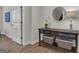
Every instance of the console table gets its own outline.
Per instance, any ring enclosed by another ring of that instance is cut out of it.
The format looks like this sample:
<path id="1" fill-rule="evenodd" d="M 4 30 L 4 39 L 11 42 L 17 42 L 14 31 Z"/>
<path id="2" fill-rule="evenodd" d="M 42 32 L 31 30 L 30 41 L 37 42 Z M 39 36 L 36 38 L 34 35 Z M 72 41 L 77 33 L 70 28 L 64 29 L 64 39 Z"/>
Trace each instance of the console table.
<path id="1" fill-rule="evenodd" d="M 79 31 L 75 30 L 71 31 L 67 29 L 63 29 L 51 28 L 39 28 L 39 46 L 41 46 L 41 34 L 47 33 L 55 36 L 54 41 L 55 44 L 56 37 L 59 36 L 59 33 L 65 34 L 74 35 L 75 37 L 74 36 L 76 46 L 75 47 L 75 52 L 77 52 L 78 44 L 78 39 Z M 55 34 L 52 34 L 53 33 Z M 50 36 L 50 35 L 49 34 L 49 36 Z"/>

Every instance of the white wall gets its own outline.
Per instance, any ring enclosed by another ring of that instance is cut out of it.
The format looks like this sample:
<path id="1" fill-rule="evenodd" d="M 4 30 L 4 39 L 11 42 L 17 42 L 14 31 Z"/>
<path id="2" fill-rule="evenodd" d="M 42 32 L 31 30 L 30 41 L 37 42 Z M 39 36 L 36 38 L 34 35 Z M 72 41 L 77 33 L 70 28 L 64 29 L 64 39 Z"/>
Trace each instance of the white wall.
<path id="1" fill-rule="evenodd" d="M 38 28 L 40 27 L 41 21 L 40 16 L 41 12 L 40 9 L 42 8 L 35 6 L 30 7 L 32 6 L 26 6 L 24 7 L 23 8 L 23 12 L 24 16 L 23 14 L 24 21 L 23 28 L 23 34 L 24 38 L 23 45 L 29 44 L 33 44 L 37 42 L 38 42 Z"/>
<path id="2" fill-rule="evenodd" d="M 55 20 L 52 15 L 53 9 L 57 7 L 55 6 L 45 6 L 47 7 L 42 7 L 42 17 L 41 15 L 42 19 L 42 26 L 44 26 L 43 22 L 44 22 L 45 19 L 47 19 L 49 24 L 49 27 L 54 28 L 60 28 L 65 29 L 69 29 L 70 21 L 71 20 L 67 19 L 60 21 Z M 78 30 L 79 30 L 79 25 L 78 27 L 79 24 L 79 22 L 78 24 L 79 20 L 77 19 L 73 19 L 73 29 Z M 67 6 L 63 7 L 67 10 L 69 8 L 75 8 L 79 9 L 79 7 L 65 7 Z"/>
<path id="3" fill-rule="evenodd" d="M 37 6 L 33 6 L 35 7 L 32 7 L 31 11 L 32 10 L 31 16 L 32 15 L 31 21 L 32 19 L 32 24 L 31 31 L 32 29 L 31 35 L 31 39 L 32 43 L 34 43 L 38 42 L 39 39 L 37 38 L 39 37 L 38 34 L 38 28 L 40 28 L 41 24 L 41 7 Z"/>
<path id="4" fill-rule="evenodd" d="M 21 43 L 21 40 L 16 37 L 14 37 L 14 34 L 16 36 L 16 33 L 14 32 L 13 31 L 14 22 L 13 24 L 12 20 L 14 20 L 13 16 L 12 18 L 13 14 L 13 11 L 17 10 L 19 7 L 17 6 L 4 6 L 3 9 L 3 33 L 9 37 L 13 39 L 12 40 L 16 41 L 17 43 Z M 11 21 L 10 22 L 5 22 L 5 13 L 9 11 L 11 14 Z M 19 14 L 19 13 L 18 12 L 18 14 Z M 15 18 L 16 20 L 16 17 Z M 19 20 L 20 20 L 20 19 L 19 18 Z M 20 37 L 19 36 L 19 38 L 20 38 Z"/>
<path id="5" fill-rule="evenodd" d="M 12 7 L 10 7 L 6 6 L 8 7 L 3 7 L 3 30 L 4 34 L 8 35 L 10 38 L 12 34 L 11 33 L 11 21 L 10 23 L 6 23 L 5 20 L 5 12 L 12 11 Z"/>
<path id="6" fill-rule="evenodd" d="M 31 7 L 28 6 L 26 7 L 27 6 L 23 7 L 23 45 L 31 44 L 29 43 L 31 40 L 31 14 L 30 16 L 31 12 L 31 8 L 30 10 Z"/>
<path id="7" fill-rule="evenodd" d="M 3 32 L 3 7 L 0 6 L 0 31 Z"/>
<path id="8" fill-rule="evenodd" d="M 35 44 L 34 43 L 38 42 L 38 29 L 41 25 L 41 16 L 40 18 L 41 14 L 41 7 L 37 6 L 31 6 L 33 7 L 29 6 L 23 6 L 23 43 L 22 41 L 23 45 L 31 44 Z M 10 6 L 12 7 L 3 7 L 3 14 L 4 26 L 3 24 L 4 28 L 4 33 L 11 38 L 12 38 L 12 26 L 11 22 L 9 23 L 5 22 L 5 20 L 4 13 L 8 11 L 12 12 L 18 8 L 19 7 L 14 6 L 16 7 Z M 18 40 L 16 39 L 12 39 L 15 41 L 19 43 L 21 42 L 19 40 L 21 39 Z M 12 20 L 12 19 L 11 18 L 11 20 Z"/>
<path id="9" fill-rule="evenodd" d="M 9 22 L 5 22 L 5 15 L 4 17 L 5 12 L 11 11 L 10 12 L 12 13 L 10 14 L 15 16 L 13 17 L 15 18 L 11 17 L 11 20 L 14 20 L 14 19 L 17 20 L 16 16 L 17 18 L 16 12 L 19 12 L 15 10 L 21 8 L 18 6 L 4 6 L 3 9 L 3 21 L 4 19 L 3 23 L 4 31 L 3 31 L 5 35 L 9 36 L 8 37 L 12 38 L 12 40 L 20 44 L 21 44 L 21 38 L 20 40 L 21 36 L 19 39 L 16 37 L 16 33 L 11 31 L 13 31 L 13 27 L 12 29 L 13 26 L 11 26 L 15 24 L 12 24 L 12 21 L 8 23 Z M 23 9 L 23 43 L 22 41 L 23 45 L 29 44 L 31 34 L 30 36 L 30 23 L 31 25 L 30 18 L 30 12 L 29 8 L 31 7 L 27 6 L 29 7 L 23 7 L 22 11 Z M 20 16 L 19 16 L 19 18 L 22 18 Z M 21 12 L 17 13 L 20 14 L 20 13 Z M 21 30 L 20 28 L 19 30 Z M 16 21 L 14 21 L 14 22 L 15 22 Z M 14 36 L 15 36 L 15 37 L 14 38 Z M 19 20 L 20 20 L 20 19 L 19 19 Z"/>

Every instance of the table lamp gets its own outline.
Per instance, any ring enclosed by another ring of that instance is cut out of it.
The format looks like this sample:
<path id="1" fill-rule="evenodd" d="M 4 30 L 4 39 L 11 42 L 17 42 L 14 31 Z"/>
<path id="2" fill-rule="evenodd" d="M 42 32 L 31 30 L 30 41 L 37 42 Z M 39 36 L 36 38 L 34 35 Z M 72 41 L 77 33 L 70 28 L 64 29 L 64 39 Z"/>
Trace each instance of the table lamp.
<path id="1" fill-rule="evenodd" d="M 72 23 L 73 19 L 76 19 L 77 14 L 77 10 L 72 8 L 70 8 L 67 13 L 68 17 L 70 20 L 70 31 L 73 31 L 73 24 Z"/>

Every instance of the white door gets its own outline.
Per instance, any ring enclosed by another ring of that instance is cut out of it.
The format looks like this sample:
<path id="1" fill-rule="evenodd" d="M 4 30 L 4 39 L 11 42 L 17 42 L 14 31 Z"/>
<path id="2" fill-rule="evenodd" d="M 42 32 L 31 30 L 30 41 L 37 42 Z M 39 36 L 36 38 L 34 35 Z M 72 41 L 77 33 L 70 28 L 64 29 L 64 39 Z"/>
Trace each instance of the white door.
<path id="1" fill-rule="evenodd" d="M 15 42 L 16 40 L 16 42 L 21 44 L 21 11 L 19 6 L 18 8 L 12 11 L 12 18 L 11 22 L 12 26 L 12 37 Z"/>

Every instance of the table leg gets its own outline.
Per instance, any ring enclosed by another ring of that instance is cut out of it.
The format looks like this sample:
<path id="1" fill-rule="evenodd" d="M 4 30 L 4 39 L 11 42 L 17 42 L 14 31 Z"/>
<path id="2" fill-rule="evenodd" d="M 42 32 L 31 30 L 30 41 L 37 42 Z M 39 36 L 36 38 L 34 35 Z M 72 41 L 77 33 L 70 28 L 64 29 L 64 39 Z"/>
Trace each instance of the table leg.
<path id="1" fill-rule="evenodd" d="M 76 35 L 76 43 L 75 41 L 76 45 L 75 51 L 77 54 L 78 42 L 78 35 Z"/>
<path id="2" fill-rule="evenodd" d="M 41 46 L 41 33 L 39 29 L 39 46 Z"/>

